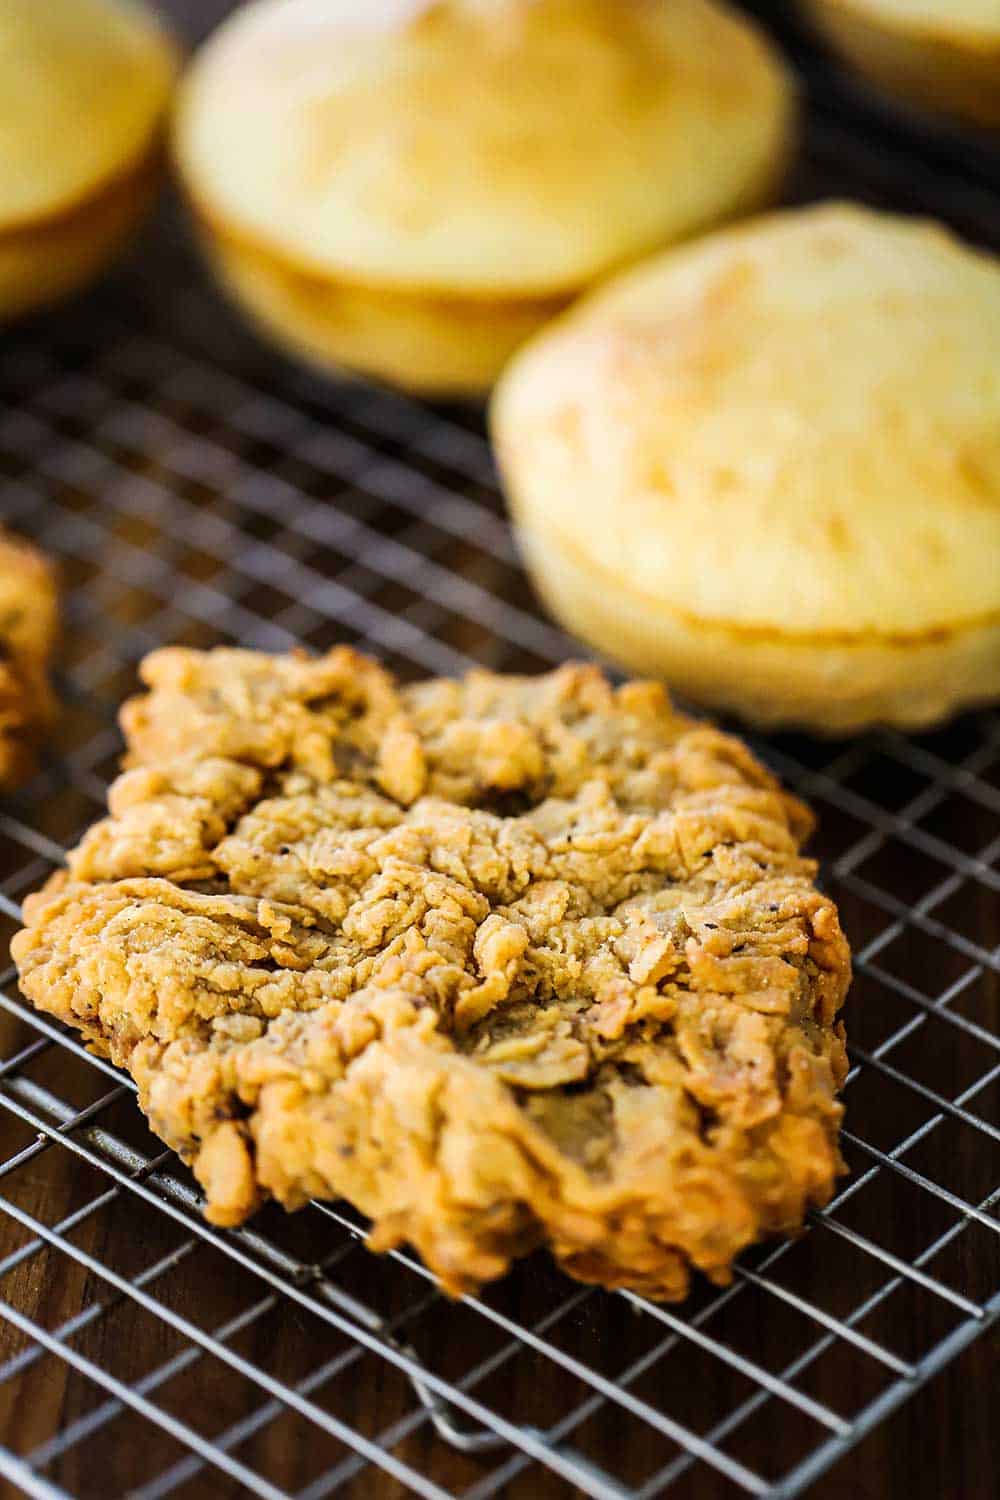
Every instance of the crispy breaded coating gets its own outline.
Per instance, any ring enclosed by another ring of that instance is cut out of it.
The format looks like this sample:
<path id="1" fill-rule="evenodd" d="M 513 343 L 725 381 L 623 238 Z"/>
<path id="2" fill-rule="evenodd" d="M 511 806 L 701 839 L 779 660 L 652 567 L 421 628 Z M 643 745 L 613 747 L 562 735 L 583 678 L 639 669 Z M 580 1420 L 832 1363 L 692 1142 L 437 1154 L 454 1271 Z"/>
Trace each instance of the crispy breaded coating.
<path id="1" fill-rule="evenodd" d="M 826 1202 L 839 1169 L 837 1092 L 847 1069 L 837 1016 L 849 981 L 849 954 L 833 904 L 812 886 L 814 866 L 798 854 L 811 819 L 735 739 L 675 713 L 660 686 L 634 682 L 614 690 L 594 667 L 568 666 L 536 679 L 477 674 L 401 687 L 375 663 L 341 647 L 320 659 L 229 651 L 160 650 L 143 664 L 148 693 L 123 709 L 129 767 L 110 790 L 109 809 L 43 891 L 29 898 L 14 949 L 24 993 L 134 1075 L 152 1127 L 194 1167 L 213 1223 L 237 1225 L 268 1195 L 295 1209 L 312 1197 L 345 1197 L 371 1218 L 373 1249 L 411 1242 L 455 1295 L 505 1272 L 513 1256 L 545 1243 L 570 1275 L 670 1300 L 686 1295 L 691 1265 L 724 1283 L 739 1250 L 763 1234 L 797 1227 L 809 1205 Z"/>
<path id="2" fill-rule="evenodd" d="M 54 717 L 54 700 L 47 676 L 56 638 L 58 606 L 54 570 L 45 557 L 31 545 L 0 528 L 0 790 L 12 788 L 33 769 L 37 745 Z"/>

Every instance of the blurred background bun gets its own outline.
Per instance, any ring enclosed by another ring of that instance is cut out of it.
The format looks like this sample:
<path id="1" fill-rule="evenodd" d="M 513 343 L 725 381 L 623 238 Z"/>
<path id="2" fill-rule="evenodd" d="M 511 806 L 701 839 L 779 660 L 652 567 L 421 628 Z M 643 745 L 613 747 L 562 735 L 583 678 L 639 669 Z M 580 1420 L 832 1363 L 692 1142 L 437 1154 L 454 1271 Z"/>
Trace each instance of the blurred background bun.
<path id="1" fill-rule="evenodd" d="M 582 290 L 625 262 L 770 198 L 789 160 L 795 108 L 790 78 L 771 45 L 747 18 L 712 0 L 375 0 L 257 0 L 238 11 L 203 47 L 182 87 L 174 139 L 178 167 L 217 268 L 238 299 L 281 341 L 322 364 L 343 365 L 432 394 L 477 394 L 488 388 L 514 347 Z"/>
<path id="2" fill-rule="evenodd" d="M 923 109 L 955 115 L 962 120 L 993 128 L 1000 127 L 1000 4 L 995 0 L 802 0 L 818 28 L 849 62 L 880 86 Z"/>
<path id="3" fill-rule="evenodd" d="M 880 722 L 916 728 L 1000 691 L 1000 267 L 938 226 L 839 204 L 777 213 L 656 257 L 580 304 L 518 354 L 495 391 L 492 434 L 524 553 L 544 599 L 567 626 L 629 669 L 660 675 L 692 698 L 761 721 L 842 733 Z"/>
<path id="4" fill-rule="evenodd" d="M 149 205 L 159 175 L 162 126 L 175 70 L 175 52 L 151 13 L 131 0 L 2 0 L 0 7 L 0 321 L 72 291 L 102 269 Z"/>

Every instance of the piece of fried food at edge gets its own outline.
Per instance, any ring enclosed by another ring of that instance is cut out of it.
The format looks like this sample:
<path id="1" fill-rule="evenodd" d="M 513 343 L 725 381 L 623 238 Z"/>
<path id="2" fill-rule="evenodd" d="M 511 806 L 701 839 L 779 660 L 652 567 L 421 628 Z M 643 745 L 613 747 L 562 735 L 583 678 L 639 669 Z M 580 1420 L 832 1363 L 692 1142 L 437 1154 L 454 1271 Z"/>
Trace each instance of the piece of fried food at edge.
<path id="1" fill-rule="evenodd" d="M 908 103 L 993 129 L 1000 127 L 1000 9 L 995 0 L 801 0 L 805 10 L 832 45 L 862 74 Z"/>
<path id="2" fill-rule="evenodd" d="M 212 259 L 225 283 L 268 333 L 320 365 L 351 368 L 428 394 L 474 396 L 487 390 L 513 349 L 579 292 L 626 261 L 772 198 L 785 174 L 795 132 L 792 81 L 771 44 L 748 18 L 716 0 L 387 0 L 366 9 L 351 0 L 260 0 L 240 8 L 198 54 L 180 92 L 174 136 L 176 162 Z"/>
<path id="3" fill-rule="evenodd" d="M 813 887 L 814 866 L 798 852 L 812 820 L 738 740 L 677 714 L 659 685 L 633 682 L 614 690 L 595 668 L 572 665 L 533 679 L 486 674 L 400 686 L 374 662 L 342 647 L 321 658 L 163 649 L 144 663 L 148 693 L 123 709 L 129 767 L 110 791 L 110 813 L 69 856 L 69 867 L 29 900 L 13 948 L 24 993 L 38 1006 L 79 1029 L 93 1049 L 132 1071 L 152 1127 L 194 1167 L 213 1223 L 237 1225 L 270 1194 L 292 1209 L 313 1197 L 346 1198 L 372 1219 L 373 1249 L 411 1242 L 454 1295 L 504 1273 L 513 1257 L 544 1244 L 572 1276 L 669 1300 L 686 1294 L 691 1266 L 724 1284 L 739 1250 L 764 1234 L 797 1229 L 809 1205 L 827 1202 L 840 1164 L 837 1142 L 846 1059 L 837 1013 L 849 982 L 849 955 L 833 903 Z"/>
<path id="4" fill-rule="evenodd" d="M 1000 262 L 930 223 L 834 203 L 769 215 L 654 258 L 601 290 L 542 334 L 513 361 L 494 397 L 491 432 L 525 557 L 543 596 L 568 627 L 635 672 L 654 673 L 691 698 L 760 721 L 846 734 L 879 722 L 915 729 L 1000 692 Z"/>
<path id="5" fill-rule="evenodd" d="M 58 630 L 58 605 L 55 572 L 48 560 L 32 546 L 0 528 L 0 790 L 10 789 L 24 779 L 34 766 L 37 747 L 53 720 L 55 706 L 47 675 Z"/>
<path id="6" fill-rule="evenodd" d="M 176 67 L 175 51 L 150 11 L 128 0 L 5 0 L 0 5 L 0 288 L 0 322 L 64 296 L 96 276 L 113 257 L 151 204 L 161 173 L 162 128 Z"/>

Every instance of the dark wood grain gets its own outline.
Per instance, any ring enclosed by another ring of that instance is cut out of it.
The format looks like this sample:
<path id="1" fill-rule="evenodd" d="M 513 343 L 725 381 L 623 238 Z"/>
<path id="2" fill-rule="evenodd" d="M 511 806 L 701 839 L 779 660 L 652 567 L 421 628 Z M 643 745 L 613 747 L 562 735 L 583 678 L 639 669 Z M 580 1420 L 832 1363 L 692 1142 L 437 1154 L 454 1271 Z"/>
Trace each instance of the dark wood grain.
<path id="1" fill-rule="evenodd" d="M 995 1496 L 1000 1450 L 994 1402 L 1000 1342 L 995 1331 L 980 1340 L 819 1482 L 812 1492 L 818 1499 L 955 1495 L 974 1500 Z M 103 1430 L 97 1443 L 83 1442 L 49 1470 L 50 1477 L 82 1500 L 124 1495 L 181 1457 L 183 1449 L 149 1425 L 125 1416 Z M 20 1378 L 0 1385 L 0 1434 L 18 1450 L 29 1452 L 98 1404 L 97 1392 L 59 1361 L 46 1356 Z M 123 1302 L 72 1343 L 76 1350 L 132 1382 L 183 1346 L 163 1325 Z M 261 1292 L 215 1253 L 198 1250 L 157 1289 L 166 1306 L 201 1326 L 215 1326 L 244 1308 Z M 343 1446 L 292 1414 L 271 1423 L 240 1452 L 246 1463 L 291 1493 L 344 1458 Z M 165 1219 L 122 1200 L 74 1236 L 74 1243 L 125 1274 L 152 1264 L 181 1238 Z M 4 1296 L 49 1329 L 92 1305 L 101 1288 L 63 1256 L 41 1253 L 5 1282 Z M 206 1433 L 219 1432 L 258 1405 L 261 1395 L 210 1359 L 201 1361 L 157 1394 L 164 1406 Z M 235 1347 L 278 1378 L 293 1379 L 337 1349 L 337 1340 L 311 1316 L 288 1309 L 262 1318 Z M 327 1390 L 325 1404 L 361 1432 L 379 1431 L 413 1406 L 404 1383 L 368 1357 Z M 17 1184 L 16 1202 L 50 1222 L 88 1200 L 100 1187 L 95 1174 L 81 1173 L 67 1153 L 54 1149 Z M 630 1427 L 628 1461 L 623 1463 L 621 1422 L 609 1407 L 588 1429 L 588 1453 L 611 1471 L 639 1479 L 670 1457 L 670 1445 Z M 496 1406 L 530 1412 L 539 1425 L 565 1408 L 567 1393 L 565 1378 L 545 1361 L 528 1359 L 510 1380 L 490 1385 Z M 584 1306 L 590 1310 L 561 1345 L 593 1361 L 595 1349 L 623 1354 L 633 1335 L 622 1305 L 595 1293 Z M 426 1424 L 395 1453 L 458 1494 L 484 1471 L 478 1463 L 450 1452 Z M 726 1372 L 707 1359 L 684 1370 L 665 1366 L 664 1378 L 693 1381 L 685 1399 L 668 1403 L 674 1415 L 695 1415 L 708 1398 L 705 1381 L 712 1381 L 712 1405 L 733 1402 Z M 740 1457 L 763 1465 L 799 1436 L 773 1401 L 754 1418 Z M 513 1316 L 535 1317 L 556 1279 L 544 1267 L 514 1277 L 502 1304 Z M 391 1277 L 367 1270 L 365 1252 L 357 1250 L 342 1283 L 367 1293 L 377 1279 L 383 1311 L 391 1310 Z M 439 1305 L 430 1328 L 416 1328 L 414 1341 L 476 1338 L 473 1320 L 460 1321 Z M 384 1500 L 408 1493 L 395 1481 L 367 1467 L 342 1493 Z M 533 1467 L 502 1492 L 510 1497 L 565 1496 L 566 1487 Z M 177 1492 L 185 1496 L 237 1496 L 245 1491 L 221 1476 L 202 1473 Z M 696 1485 L 682 1484 L 675 1493 L 711 1500 L 735 1492 L 698 1468 Z M 771 1333 L 763 1322 L 741 1346 L 766 1357 Z M 0 1214 L 0 1256 L 25 1241 Z M 22 1340 L 0 1325 L 0 1361 L 22 1348 Z M 435 1365 L 464 1368 L 470 1351 L 467 1342 Z M 813 1270 L 816 1282 L 837 1272 L 819 1257 Z M 900 1330 L 890 1321 L 883 1333 L 892 1344 Z M 812 1392 L 840 1403 L 821 1386 Z"/>

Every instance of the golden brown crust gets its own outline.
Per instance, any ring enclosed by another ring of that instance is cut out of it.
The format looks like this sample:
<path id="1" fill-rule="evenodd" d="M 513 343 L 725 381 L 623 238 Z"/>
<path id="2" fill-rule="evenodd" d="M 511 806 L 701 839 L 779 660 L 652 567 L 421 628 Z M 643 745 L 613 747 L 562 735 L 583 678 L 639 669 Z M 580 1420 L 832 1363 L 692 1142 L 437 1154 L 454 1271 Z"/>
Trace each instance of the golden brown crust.
<path id="1" fill-rule="evenodd" d="M 195 1167 L 215 1223 L 238 1224 L 267 1194 L 294 1208 L 314 1196 L 345 1196 L 371 1217 L 374 1249 L 411 1241 L 454 1294 L 504 1272 L 512 1256 L 543 1242 L 572 1275 L 669 1299 L 685 1295 L 691 1265 L 724 1282 L 740 1249 L 761 1234 L 797 1226 L 809 1204 L 827 1201 L 838 1168 L 836 1092 L 847 1069 L 837 1013 L 849 980 L 849 955 L 832 903 L 812 887 L 813 866 L 798 853 L 811 820 L 736 740 L 676 714 L 659 686 L 634 682 L 614 691 L 594 668 L 569 667 L 533 680 L 488 675 L 400 687 L 375 664 L 342 647 L 317 660 L 233 652 L 158 651 L 143 667 L 149 693 L 124 708 L 130 767 L 110 791 L 110 816 L 88 833 L 61 873 L 25 904 L 26 929 L 13 942 L 24 992 L 134 1074 L 153 1127 Z"/>
<path id="2" fill-rule="evenodd" d="M 0 789 L 9 789 L 23 779 L 32 769 L 38 742 L 53 719 L 55 705 L 47 675 L 57 633 L 57 596 L 54 570 L 46 558 L 32 546 L 0 529 Z"/>

